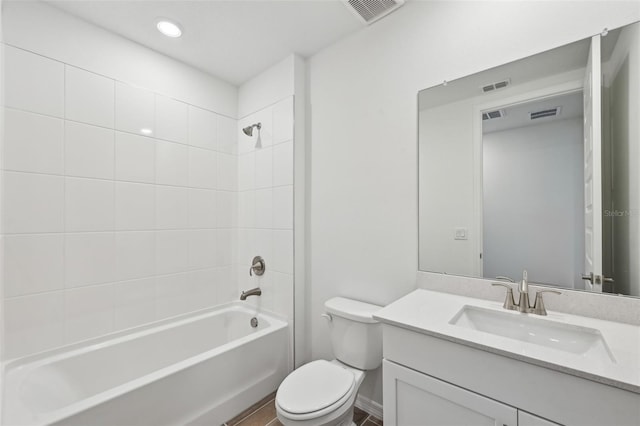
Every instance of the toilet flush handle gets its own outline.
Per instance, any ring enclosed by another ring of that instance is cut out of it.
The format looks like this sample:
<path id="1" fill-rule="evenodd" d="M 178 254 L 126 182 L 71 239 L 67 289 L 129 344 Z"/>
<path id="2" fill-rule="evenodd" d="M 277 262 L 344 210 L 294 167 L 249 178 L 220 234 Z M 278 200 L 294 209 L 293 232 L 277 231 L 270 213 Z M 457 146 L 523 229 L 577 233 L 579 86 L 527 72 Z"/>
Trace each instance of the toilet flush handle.
<path id="1" fill-rule="evenodd" d="M 321 317 L 325 318 L 329 321 L 332 321 L 332 316 L 329 314 L 324 313 L 326 314 L 321 314 Z"/>

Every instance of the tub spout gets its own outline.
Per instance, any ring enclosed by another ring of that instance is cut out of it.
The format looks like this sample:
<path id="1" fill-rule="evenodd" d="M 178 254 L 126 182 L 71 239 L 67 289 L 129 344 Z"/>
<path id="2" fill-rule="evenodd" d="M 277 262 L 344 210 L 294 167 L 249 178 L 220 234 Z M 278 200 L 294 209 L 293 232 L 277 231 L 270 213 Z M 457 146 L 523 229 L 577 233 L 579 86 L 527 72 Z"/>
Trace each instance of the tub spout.
<path id="1" fill-rule="evenodd" d="M 259 296 L 263 293 L 262 292 L 260 288 L 256 288 L 245 291 L 242 291 L 242 293 L 240 297 L 240 300 L 244 301 L 247 297 L 252 296 Z"/>

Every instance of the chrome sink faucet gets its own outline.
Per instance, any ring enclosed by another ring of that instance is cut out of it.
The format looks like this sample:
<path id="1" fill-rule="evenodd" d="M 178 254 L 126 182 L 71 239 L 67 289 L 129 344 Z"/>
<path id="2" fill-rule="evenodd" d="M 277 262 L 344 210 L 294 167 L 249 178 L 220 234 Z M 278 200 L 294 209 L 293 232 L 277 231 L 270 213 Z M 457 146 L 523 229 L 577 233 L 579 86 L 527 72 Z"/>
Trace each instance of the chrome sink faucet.
<path id="1" fill-rule="evenodd" d="M 492 286 L 504 286 L 507 290 L 503 308 L 510 310 L 516 310 L 522 313 L 533 313 L 533 314 L 546 316 L 547 314 L 544 304 L 542 294 L 547 292 L 557 294 L 561 294 L 561 292 L 553 290 L 545 290 L 537 291 L 534 303 L 534 306 L 530 306 L 528 290 L 528 275 L 526 270 L 523 271 L 523 278 L 519 285 L 519 300 L 516 304 L 514 297 L 512 287 L 503 283 L 492 283 Z"/>

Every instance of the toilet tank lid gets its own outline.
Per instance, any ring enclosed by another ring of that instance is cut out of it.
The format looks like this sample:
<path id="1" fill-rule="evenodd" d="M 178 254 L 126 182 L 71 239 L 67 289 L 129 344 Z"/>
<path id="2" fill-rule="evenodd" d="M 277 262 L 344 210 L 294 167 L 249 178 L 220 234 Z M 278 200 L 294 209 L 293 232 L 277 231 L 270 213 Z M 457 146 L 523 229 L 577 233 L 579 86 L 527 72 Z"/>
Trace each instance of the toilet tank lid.
<path id="1" fill-rule="evenodd" d="M 377 323 L 377 320 L 373 319 L 372 315 L 383 307 L 376 305 L 341 297 L 335 297 L 325 301 L 325 308 L 327 313 L 355 321 L 365 323 Z"/>

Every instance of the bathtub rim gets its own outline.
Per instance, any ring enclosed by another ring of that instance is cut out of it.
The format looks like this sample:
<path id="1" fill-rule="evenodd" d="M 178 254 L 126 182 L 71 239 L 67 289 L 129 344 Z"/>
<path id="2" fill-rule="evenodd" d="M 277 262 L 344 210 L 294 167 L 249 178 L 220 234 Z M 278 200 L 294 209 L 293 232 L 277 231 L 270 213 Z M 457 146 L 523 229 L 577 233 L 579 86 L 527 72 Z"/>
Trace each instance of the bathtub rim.
<path id="1" fill-rule="evenodd" d="M 288 321 L 280 315 L 236 301 L 227 303 L 172 317 L 115 332 L 41 352 L 9 360 L 2 363 L 2 416 L 6 413 L 5 403 L 10 401 L 20 404 L 20 413 L 27 416 L 23 419 L 30 421 L 35 425 L 40 425 L 56 423 L 77 413 L 87 410 L 154 382 L 170 376 L 224 352 L 232 350 L 248 342 L 289 327 Z M 42 413 L 33 413 L 19 400 L 19 396 L 9 399 L 7 389 L 11 386 L 18 392 L 22 382 L 29 373 L 49 363 L 69 358 L 116 344 L 129 342 L 139 337 L 197 321 L 214 315 L 232 311 L 245 313 L 269 321 L 269 325 L 263 329 L 236 339 L 136 378 L 63 407 Z M 0 421 L 12 420 L 3 417 Z M 19 415 L 18 420 L 23 420 Z"/>

